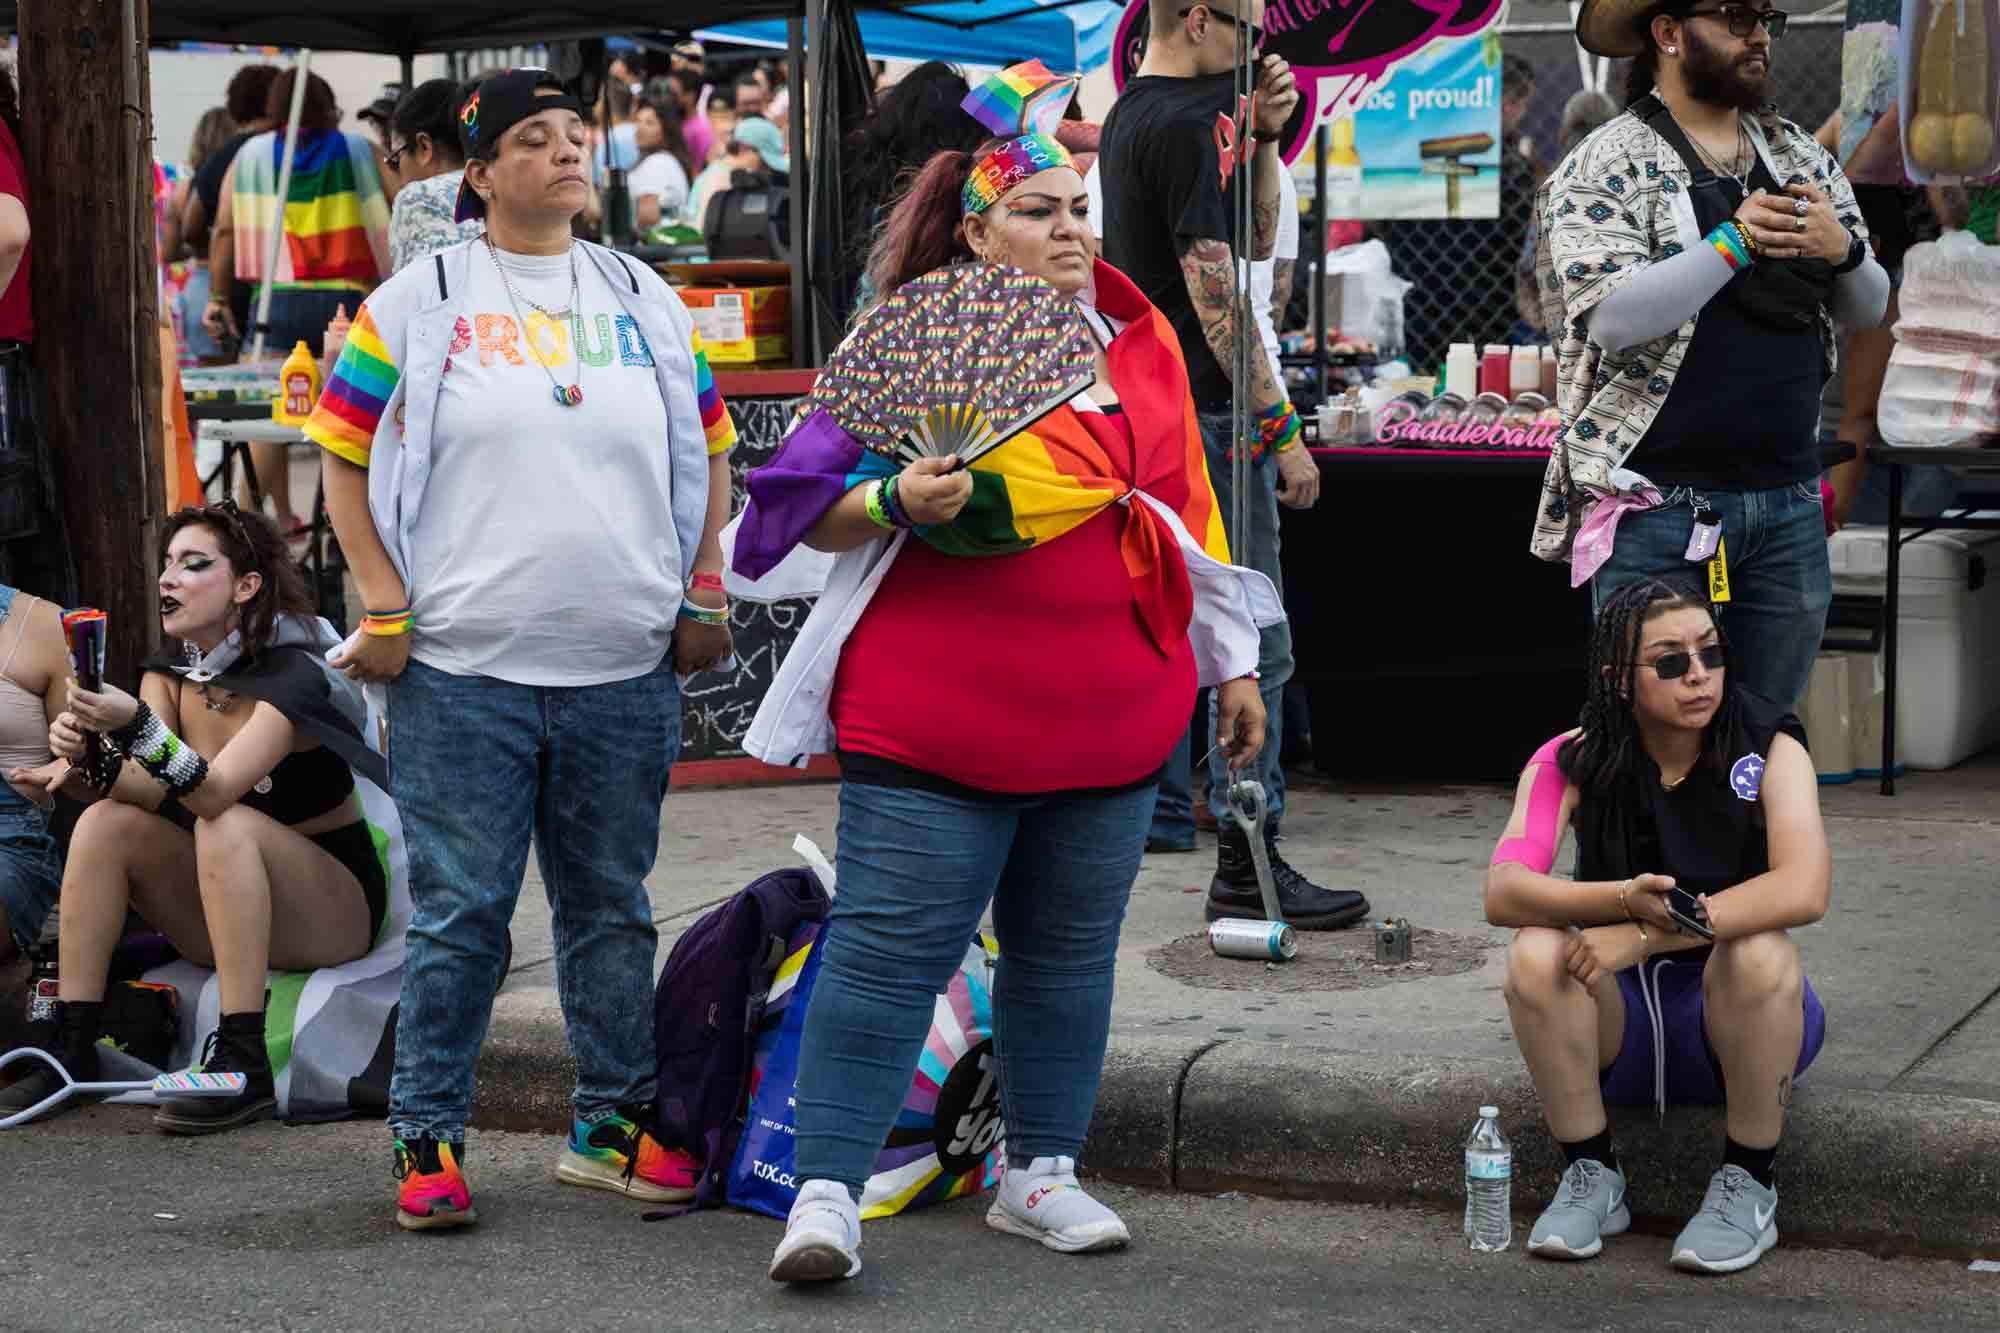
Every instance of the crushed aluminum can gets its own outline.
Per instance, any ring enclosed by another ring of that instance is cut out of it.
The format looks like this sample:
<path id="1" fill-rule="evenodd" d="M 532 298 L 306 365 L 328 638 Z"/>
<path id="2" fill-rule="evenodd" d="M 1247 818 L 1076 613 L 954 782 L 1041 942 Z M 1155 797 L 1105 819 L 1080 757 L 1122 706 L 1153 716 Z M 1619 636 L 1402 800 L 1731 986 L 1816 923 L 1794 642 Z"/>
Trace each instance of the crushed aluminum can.
<path id="1" fill-rule="evenodd" d="M 1406 919 L 1398 918 L 1374 923 L 1375 961 L 1379 964 L 1397 964 L 1410 962 L 1411 950 L 1411 929 Z"/>
<path id="2" fill-rule="evenodd" d="M 1295 957 L 1298 947 L 1296 930 L 1288 924 L 1243 918 L 1223 918 L 1210 923 L 1207 936 L 1212 949 L 1218 956 L 1273 961 L 1286 961 Z"/>

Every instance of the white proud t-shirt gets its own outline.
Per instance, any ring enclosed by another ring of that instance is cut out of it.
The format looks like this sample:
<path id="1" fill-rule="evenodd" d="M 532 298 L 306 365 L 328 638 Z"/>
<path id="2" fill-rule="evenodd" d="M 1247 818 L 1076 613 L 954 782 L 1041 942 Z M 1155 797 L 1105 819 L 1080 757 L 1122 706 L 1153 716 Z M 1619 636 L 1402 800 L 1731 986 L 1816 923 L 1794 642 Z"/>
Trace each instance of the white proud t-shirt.
<path id="1" fill-rule="evenodd" d="M 577 256 L 578 316 L 552 320 L 529 303 L 560 313 L 570 298 L 571 256 L 501 255 L 520 299 L 518 315 L 486 246 L 475 246 L 437 410 L 430 477 L 413 533 L 410 582 L 416 626 L 412 655 L 430 667 L 456 674 L 480 674 L 527 685 L 578 686 L 628 679 L 654 669 L 666 655 L 682 599 L 683 574 L 671 507 L 668 411 L 658 388 L 652 350 L 594 264 Z M 581 403 L 566 407 L 554 399 L 553 381 L 581 388 Z"/>

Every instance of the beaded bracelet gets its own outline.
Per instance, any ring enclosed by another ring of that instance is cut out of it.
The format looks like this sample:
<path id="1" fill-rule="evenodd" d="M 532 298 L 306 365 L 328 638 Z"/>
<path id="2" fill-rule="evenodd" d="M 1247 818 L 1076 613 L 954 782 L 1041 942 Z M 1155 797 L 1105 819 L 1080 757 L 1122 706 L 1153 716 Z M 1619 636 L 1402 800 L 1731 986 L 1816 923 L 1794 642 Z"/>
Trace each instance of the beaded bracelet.
<path id="1" fill-rule="evenodd" d="M 884 530 L 893 531 L 897 526 L 886 511 L 884 497 L 886 490 L 886 483 L 880 479 L 869 483 L 864 489 L 864 509 L 870 521 Z"/>
<path id="2" fill-rule="evenodd" d="M 883 507 L 892 524 L 898 528 L 913 528 L 915 524 L 900 496 L 898 484 L 899 476 L 892 476 L 884 482 L 883 499 Z"/>

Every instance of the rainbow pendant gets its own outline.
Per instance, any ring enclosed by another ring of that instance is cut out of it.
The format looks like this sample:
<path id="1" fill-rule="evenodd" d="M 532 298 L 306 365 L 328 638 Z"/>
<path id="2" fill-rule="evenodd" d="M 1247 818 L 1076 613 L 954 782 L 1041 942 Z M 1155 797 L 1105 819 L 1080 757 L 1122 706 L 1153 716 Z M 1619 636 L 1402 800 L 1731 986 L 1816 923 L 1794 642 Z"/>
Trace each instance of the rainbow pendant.
<path id="1" fill-rule="evenodd" d="M 558 385 L 553 387 L 553 395 L 556 402 L 560 405 L 573 407 L 581 403 L 583 396 L 580 384 L 568 386 L 562 386 Z"/>

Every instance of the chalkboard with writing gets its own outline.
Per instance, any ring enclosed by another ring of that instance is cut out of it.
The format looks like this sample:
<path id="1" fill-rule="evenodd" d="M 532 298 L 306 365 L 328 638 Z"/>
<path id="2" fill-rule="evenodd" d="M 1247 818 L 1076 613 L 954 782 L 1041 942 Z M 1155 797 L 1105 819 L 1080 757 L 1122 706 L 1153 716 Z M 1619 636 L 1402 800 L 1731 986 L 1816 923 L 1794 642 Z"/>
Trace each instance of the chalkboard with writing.
<path id="1" fill-rule="evenodd" d="M 731 633 L 740 667 L 734 674 L 707 672 L 693 677 L 683 691 L 683 716 L 680 761 L 742 757 L 742 741 L 761 701 L 811 607 L 809 599 L 790 599 L 768 604 L 732 601 Z M 744 477 L 747 471 L 770 461 L 800 405 L 800 397 L 738 397 L 726 400 L 738 431 L 738 443 L 732 454 L 732 512 L 740 512 L 746 500 Z"/>

